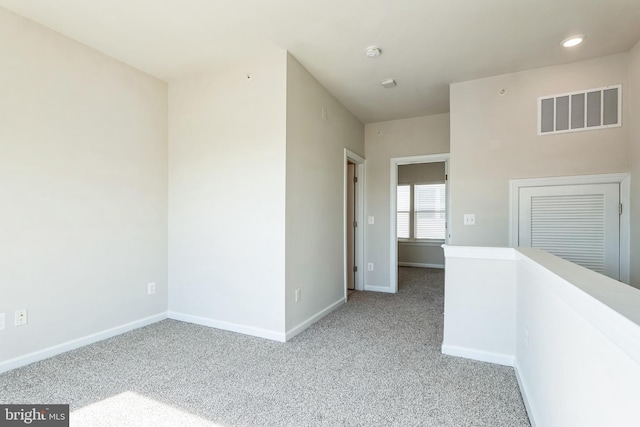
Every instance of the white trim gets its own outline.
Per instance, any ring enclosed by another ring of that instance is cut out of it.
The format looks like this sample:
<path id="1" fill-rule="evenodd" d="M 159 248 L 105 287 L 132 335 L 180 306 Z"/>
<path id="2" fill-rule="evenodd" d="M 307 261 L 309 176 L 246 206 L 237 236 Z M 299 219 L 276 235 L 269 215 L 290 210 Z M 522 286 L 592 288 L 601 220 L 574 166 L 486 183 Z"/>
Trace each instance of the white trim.
<path id="1" fill-rule="evenodd" d="M 515 179 L 509 181 L 510 191 L 509 201 L 510 205 L 509 226 L 509 246 L 518 247 L 518 224 L 519 192 L 521 188 L 545 186 L 566 185 L 578 185 L 620 183 L 620 202 L 623 206 L 622 213 L 620 217 L 620 281 L 628 285 L 630 281 L 630 175 L 626 173 L 615 173 L 613 174 L 603 174 L 539 178 Z"/>
<path id="2" fill-rule="evenodd" d="M 100 341 L 167 319 L 167 313 L 163 312 L 155 315 L 131 322 L 99 332 L 75 339 L 5 361 L 0 363 L 0 373 L 5 372 L 70 351 Z"/>
<path id="3" fill-rule="evenodd" d="M 515 360 L 515 355 L 495 353 L 455 346 L 442 344 L 442 353 L 448 355 L 486 362 L 513 367 Z"/>
<path id="4" fill-rule="evenodd" d="M 365 283 L 365 287 L 364 290 L 367 291 L 377 292 L 386 293 L 396 293 L 391 288 L 387 287 L 378 286 L 366 285 Z"/>
<path id="5" fill-rule="evenodd" d="M 346 303 L 346 299 L 341 299 L 335 302 L 327 307 L 286 332 L 285 338 L 287 342 L 288 341 L 306 329 L 311 325 L 338 308 L 342 305 Z"/>
<path id="6" fill-rule="evenodd" d="M 443 245 L 445 258 L 483 259 L 508 260 L 514 260 L 518 259 L 518 252 L 513 248 L 489 247 L 452 246 L 448 245 Z"/>
<path id="7" fill-rule="evenodd" d="M 183 313 L 168 311 L 168 318 L 172 319 L 214 328 L 243 334 L 282 342 L 286 342 L 286 337 L 285 333 L 239 324 L 214 319 L 191 315 Z"/>
<path id="8" fill-rule="evenodd" d="M 397 252 L 397 239 L 396 196 L 398 181 L 398 166 L 400 165 L 441 162 L 445 162 L 445 173 L 448 174 L 448 164 L 450 156 L 447 152 L 442 154 L 422 155 L 390 158 L 390 237 L 389 241 L 390 249 L 390 263 L 389 267 L 390 275 L 390 288 L 372 287 L 365 287 L 365 290 L 371 290 L 380 288 L 385 290 L 381 292 L 397 293 L 398 289 L 397 274 L 397 268 L 398 263 Z M 446 185 L 447 197 L 446 195 L 447 217 L 447 224 L 451 224 L 450 218 L 449 193 L 449 185 Z M 447 235 L 445 241 L 446 244 L 451 231 L 447 230 Z"/>
<path id="9" fill-rule="evenodd" d="M 343 184 L 343 250 L 344 256 L 343 265 L 344 297 L 346 300 L 348 292 L 347 264 L 347 184 L 347 162 L 350 161 L 356 164 L 356 175 L 358 178 L 358 183 L 356 191 L 356 206 L 355 219 L 358 224 L 358 231 L 355 244 L 356 258 L 356 263 L 358 267 L 354 284 L 356 290 L 364 290 L 364 269 L 365 261 L 364 252 L 365 244 L 364 246 L 365 219 L 364 215 L 365 199 L 365 190 L 366 174 L 365 159 L 359 155 L 346 148 L 345 147 L 344 151 L 343 168 L 344 166 Z"/>
<path id="10" fill-rule="evenodd" d="M 513 365 L 520 391 L 530 423 L 532 427 L 536 427 L 537 425 L 535 411 L 528 397 L 527 392 L 528 389 L 524 380 L 519 371 L 519 366 L 516 358 L 514 365 Z"/>
<path id="11" fill-rule="evenodd" d="M 620 201 L 623 206 L 622 213 L 620 217 L 620 279 L 623 283 L 630 284 L 630 269 L 631 251 L 630 247 L 631 221 L 631 203 L 630 180 L 629 174 L 624 174 L 625 176 L 621 178 L 620 185 Z"/>
<path id="12" fill-rule="evenodd" d="M 398 266 L 405 267 L 414 267 L 427 268 L 444 269 L 446 265 L 442 264 L 420 263 L 406 262 L 402 262 L 398 261 Z"/>

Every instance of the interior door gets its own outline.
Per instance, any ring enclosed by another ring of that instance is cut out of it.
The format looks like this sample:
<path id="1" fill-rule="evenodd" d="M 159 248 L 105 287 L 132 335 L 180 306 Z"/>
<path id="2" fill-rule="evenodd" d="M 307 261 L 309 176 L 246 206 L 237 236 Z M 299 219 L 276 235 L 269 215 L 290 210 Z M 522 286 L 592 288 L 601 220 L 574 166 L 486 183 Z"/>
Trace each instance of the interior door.
<path id="1" fill-rule="evenodd" d="M 355 277 L 357 273 L 356 258 L 356 247 L 355 242 L 356 238 L 357 226 L 355 218 L 356 198 L 356 188 L 357 184 L 356 169 L 356 165 L 352 163 L 348 163 L 347 166 L 347 289 L 351 290 L 355 290 Z"/>
<path id="2" fill-rule="evenodd" d="M 518 242 L 519 246 L 540 248 L 560 257 L 618 280 L 620 276 L 620 191 L 618 183 L 600 184 L 528 187 L 519 188 Z"/>

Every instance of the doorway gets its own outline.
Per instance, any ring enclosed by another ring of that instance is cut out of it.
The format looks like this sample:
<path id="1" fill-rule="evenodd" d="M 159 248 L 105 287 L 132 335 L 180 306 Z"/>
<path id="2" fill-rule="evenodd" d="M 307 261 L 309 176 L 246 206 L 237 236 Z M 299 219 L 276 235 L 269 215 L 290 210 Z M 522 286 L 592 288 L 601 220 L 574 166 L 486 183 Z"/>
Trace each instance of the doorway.
<path id="1" fill-rule="evenodd" d="M 364 289 L 363 271 L 361 267 L 364 263 L 364 235 L 363 231 L 364 207 L 364 199 L 365 159 L 345 148 L 344 155 L 344 297 L 347 302 L 349 293 Z"/>
<path id="2" fill-rule="evenodd" d="M 390 252 L 390 284 L 392 293 L 398 293 L 398 280 L 399 226 L 415 230 L 417 226 L 424 231 L 439 220 L 434 221 L 433 208 L 429 207 L 423 209 L 431 212 L 420 212 L 422 204 L 415 205 L 416 195 L 416 186 L 409 187 L 409 213 L 401 215 L 399 220 L 399 202 L 407 204 L 398 198 L 398 192 L 407 192 L 406 188 L 399 188 L 399 167 L 405 165 L 429 164 L 434 163 L 443 163 L 444 167 L 445 182 L 444 189 L 444 231 L 442 235 L 442 239 L 430 238 L 410 232 L 402 238 L 404 246 L 429 250 L 434 249 L 440 250 L 440 246 L 447 243 L 450 236 L 448 228 L 450 211 L 449 206 L 449 192 L 446 183 L 448 179 L 448 169 L 449 153 L 444 154 L 426 155 L 392 158 L 390 160 L 390 240 L 389 244 Z M 431 191 L 430 185 L 420 185 L 417 191 L 421 191 L 418 196 L 425 200 L 437 194 L 437 191 Z M 409 262 L 404 265 L 428 267 L 435 267 L 429 263 Z M 416 184 L 429 184 L 424 182 Z"/>
<path id="3" fill-rule="evenodd" d="M 358 176 L 357 178 L 356 164 L 347 159 L 347 202 L 346 200 L 347 211 L 347 292 L 355 291 L 355 283 L 358 268 L 356 258 L 356 239 L 358 228 L 358 224 L 356 220 L 356 214 L 355 210 L 356 206 L 357 186 Z"/>

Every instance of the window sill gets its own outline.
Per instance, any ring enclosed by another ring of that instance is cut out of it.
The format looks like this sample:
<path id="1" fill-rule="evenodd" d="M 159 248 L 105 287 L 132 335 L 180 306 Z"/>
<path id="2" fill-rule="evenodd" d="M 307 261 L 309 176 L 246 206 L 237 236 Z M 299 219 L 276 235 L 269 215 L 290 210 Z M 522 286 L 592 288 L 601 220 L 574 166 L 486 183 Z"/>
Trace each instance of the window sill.
<path id="1" fill-rule="evenodd" d="M 398 239 L 398 244 L 405 246 L 418 246 L 437 247 L 441 247 L 445 243 L 443 239 L 418 240 L 408 240 Z"/>

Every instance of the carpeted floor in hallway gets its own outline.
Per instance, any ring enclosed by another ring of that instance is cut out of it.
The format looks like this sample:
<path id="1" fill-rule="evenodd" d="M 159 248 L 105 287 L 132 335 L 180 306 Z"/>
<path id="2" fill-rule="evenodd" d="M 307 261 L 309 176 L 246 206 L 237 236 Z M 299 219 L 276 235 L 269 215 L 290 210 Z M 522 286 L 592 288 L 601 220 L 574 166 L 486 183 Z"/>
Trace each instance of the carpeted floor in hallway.
<path id="1" fill-rule="evenodd" d="M 0 375 L 0 403 L 70 403 L 72 426 L 435 426 L 467 426 L 516 427 L 529 425 L 513 369 L 500 366 L 442 355 L 440 351 L 443 327 L 443 270 L 400 267 L 398 295 L 358 292 L 351 295 L 348 303 L 315 324 L 289 342 L 281 343 L 172 320 L 167 320 Z"/>

